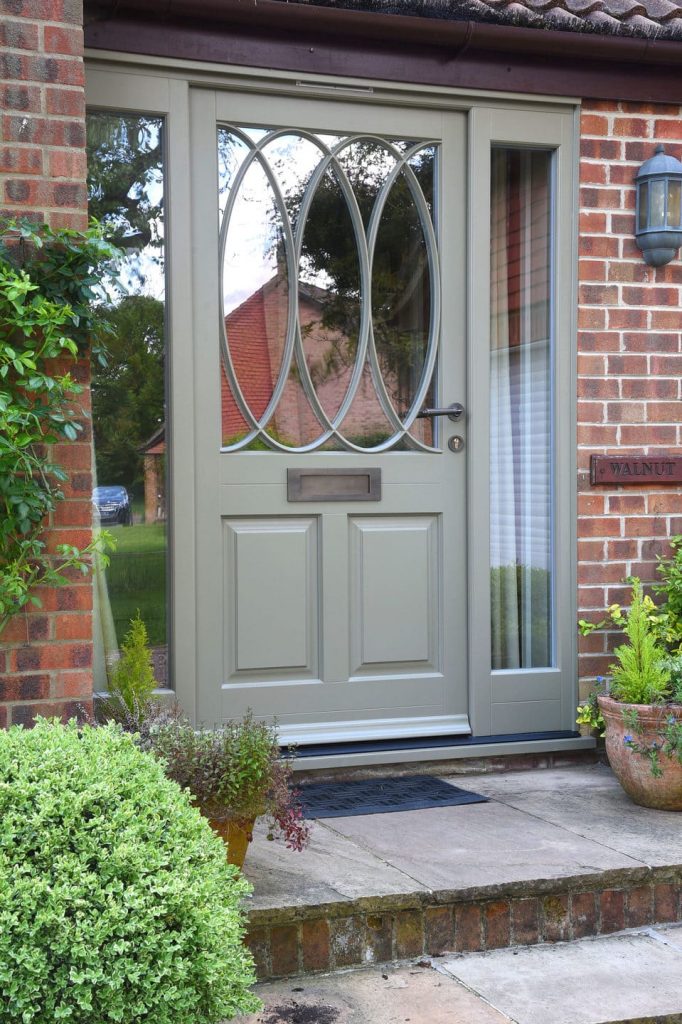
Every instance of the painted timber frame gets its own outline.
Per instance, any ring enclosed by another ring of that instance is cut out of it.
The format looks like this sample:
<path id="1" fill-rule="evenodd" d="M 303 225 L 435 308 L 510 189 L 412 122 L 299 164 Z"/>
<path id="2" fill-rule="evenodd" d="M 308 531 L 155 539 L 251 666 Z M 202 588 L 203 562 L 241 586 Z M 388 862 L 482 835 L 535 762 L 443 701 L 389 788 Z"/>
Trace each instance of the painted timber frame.
<path id="1" fill-rule="evenodd" d="M 468 530 L 468 567 L 489 564 L 488 405 L 490 291 L 489 287 L 490 151 L 492 143 L 553 149 L 556 196 L 554 231 L 555 433 L 553 449 L 556 549 L 554 619 L 557 625 L 555 669 L 500 673 L 490 671 L 490 593 L 488 573 L 468 572 L 470 714 L 474 735 L 488 737 L 495 732 L 495 708 L 506 704 L 516 727 L 506 732 L 532 733 L 534 706 L 545 699 L 548 684 L 560 706 L 562 730 L 573 731 L 576 694 L 576 598 L 575 397 L 576 223 L 578 100 L 570 98 L 525 97 L 328 76 L 309 76 L 175 60 L 146 58 L 97 50 L 87 54 L 87 100 L 90 108 L 164 116 L 166 123 L 168 278 L 170 444 L 171 662 L 176 695 L 188 712 L 196 715 L 197 680 L 196 633 L 197 585 L 194 544 L 186 542 L 196 527 L 195 489 L 188 479 L 198 457 L 191 425 L 196 400 L 193 352 L 186 340 L 192 336 L 193 271 L 191 250 L 189 141 L 190 89 L 205 88 L 286 96 L 343 96 L 349 103 L 378 102 L 388 105 L 464 111 L 468 117 L 467 361 L 469 405 L 476 420 L 470 427 L 467 454 L 469 523 L 476 523 L 476 530 Z M 475 747 L 476 755 L 540 751 L 593 746 L 592 740 L 577 737 L 485 743 Z M 391 761 L 471 756 L 472 747 L 435 747 L 422 751 L 392 751 Z M 369 754 L 307 759 L 307 766 L 381 762 L 387 755 Z"/>

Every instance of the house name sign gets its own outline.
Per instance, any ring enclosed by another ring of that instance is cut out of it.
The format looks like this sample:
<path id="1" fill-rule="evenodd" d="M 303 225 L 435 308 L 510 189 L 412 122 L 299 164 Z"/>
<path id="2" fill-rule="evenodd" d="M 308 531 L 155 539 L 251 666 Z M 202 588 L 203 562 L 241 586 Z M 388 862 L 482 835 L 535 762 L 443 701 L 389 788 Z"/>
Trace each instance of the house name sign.
<path id="1" fill-rule="evenodd" d="M 682 485 L 682 455 L 630 456 L 613 456 L 592 454 L 590 466 L 590 485 L 609 485 L 618 484 L 630 486 L 653 484 Z"/>

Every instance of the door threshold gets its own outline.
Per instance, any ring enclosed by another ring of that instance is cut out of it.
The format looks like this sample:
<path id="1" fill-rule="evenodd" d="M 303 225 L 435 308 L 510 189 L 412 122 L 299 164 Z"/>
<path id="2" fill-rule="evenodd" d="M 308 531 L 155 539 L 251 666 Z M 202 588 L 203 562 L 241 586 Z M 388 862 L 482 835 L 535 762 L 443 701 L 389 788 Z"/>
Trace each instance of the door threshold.
<path id="1" fill-rule="evenodd" d="M 596 739 L 570 730 L 519 733 L 491 736 L 443 736 L 407 738 L 388 740 L 374 740 L 310 745 L 296 748 L 293 764 L 294 771 L 306 771 L 322 768 L 366 766 L 412 762 L 473 758 L 501 757 L 506 755 L 535 754 L 588 750 L 596 748 Z"/>

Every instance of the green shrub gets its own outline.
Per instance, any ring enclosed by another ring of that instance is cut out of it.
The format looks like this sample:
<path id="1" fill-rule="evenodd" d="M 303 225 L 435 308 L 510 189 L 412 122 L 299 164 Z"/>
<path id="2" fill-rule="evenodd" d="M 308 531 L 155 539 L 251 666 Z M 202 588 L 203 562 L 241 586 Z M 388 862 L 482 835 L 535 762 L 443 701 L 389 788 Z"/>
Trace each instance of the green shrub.
<path id="1" fill-rule="evenodd" d="M 243 925 L 239 902 L 249 888 L 226 862 L 223 844 L 180 789 L 163 775 L 162 767 L 116 727 L 84 728 L 39 719 L 33 731 L 14 728 L 0 734 L 0 1020 L 4 1024 L 110 1024 L 213 1024 L 259 1006 L 247 987 L 253 982 L 252 963 L 241 942 Z"/>
<path id="2" fill-rule="evenodd" d="M 156 682 L 152 666 L 152 656 L 149 646 L 147 630 L 138 610 L 130 623 L 130 628 L 121 645 L 121 656 L 113 670 L 110 683 L 110 690 L 112 697 L 122 702 L 130 712 L 134 712 L 138 706 L 143 705 L 149 700 L 156 686 Z"/>

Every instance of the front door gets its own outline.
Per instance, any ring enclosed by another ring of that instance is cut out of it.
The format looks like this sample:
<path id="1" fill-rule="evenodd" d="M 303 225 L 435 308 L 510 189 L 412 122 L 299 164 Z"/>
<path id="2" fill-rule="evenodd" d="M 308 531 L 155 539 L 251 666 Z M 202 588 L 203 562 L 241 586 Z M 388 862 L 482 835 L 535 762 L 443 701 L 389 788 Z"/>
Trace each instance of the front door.
<path id="1" fill-rule="evenodd" d="M 197 595 L 197 719 L 213 724 L 251 709 L 258 716 L 277 718 L 282 738 L 301 743 L 467 733 L 466 544 L 465 245 L 466 120 L 462 113 L 380 106 L 361 90 L 340 90 L 328 99 L 258 96 L 196 89 L 191 105 L 195 401 L 195 451 Z M 449 418 L 440 411 L 455 402 L 464 407 Z"/>

